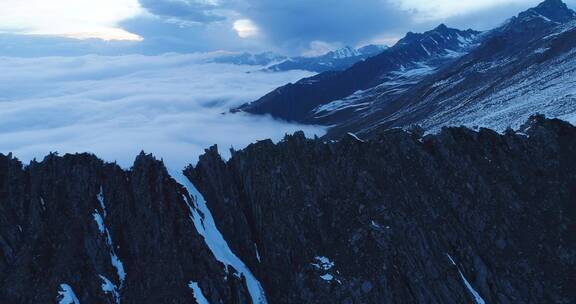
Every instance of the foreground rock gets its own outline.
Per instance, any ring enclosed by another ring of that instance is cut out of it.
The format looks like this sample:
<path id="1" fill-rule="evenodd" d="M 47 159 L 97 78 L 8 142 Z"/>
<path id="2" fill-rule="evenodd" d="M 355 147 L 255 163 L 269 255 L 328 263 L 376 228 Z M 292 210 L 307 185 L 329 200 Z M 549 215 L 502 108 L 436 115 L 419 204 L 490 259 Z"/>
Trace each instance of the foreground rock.
<path id="1" fill-rule="evenodd" d="M 60 157 L 51 155 L 26 167 L 10 156 L 0 156 L 0 303 L 54 303 L 75 298 L 81 303 L 194 303 L 198 296 L 188 285 L 194 281 L 210 303 L 250 303 L 243 280 L 234 275 L 233 268 L 227 274 L 224 266 L 216 260 L 193 225 L 186 199 L 190 199 L 187 192 L 169 176 L 162 163 L 147 155 L 138 156 L 132 169 L 123 172 L 117 165 L 103 163 L 94 156 L 83 154 Z"/>
<path id="2" fill-rule="evenodd" d="M 0 156 L 0 303 L 252 303 L 255 281 L 262 285 L 269 303 L 574 303 L 576 298 L 574 269 L 576 265 L 576 128 L 566 123 L 535 116 L 517 133 L 509 130 L 504 136 L 486 129 L 476 132 L 463 128 L 444 129 L 439 135 L 421 137 L 418 131 L 408 132 L 399 129 L 382 132 L 367 142 L 351 134 L 340 141 L 327 143 L 306 139 L 300 132 L 277 144 L 266 140 L 234 153 L 230 161 L 222 161 L 215 147 L 208 150 L 196 166 L 184 171 L 202 193 L 211 211 L 169 175 L 162 162 L 142 153 L 129 171 L 86 154 L 60 156 L 52 155 L 25 167 L 11 156 Z M 215 238 L 204 237 L 211 226 L 211 213 L 237 260 L 234 265 L 248 266 L 251 271 L 225 265 Z"/>
<path id="3" fill-rule="evenodd" d="M 503 135 L 484 129 L 476 132 L 463 128 L 444 129 L 439 135 L 424 137 L 397 129 L 384 132 L 365 142 L 351 135 L 339 142 L 327 143 L 305 139 L 302 133 L 288 136 L 279 145 L 265 140 L 235 153 L 229 162 L 222 161 L 215 147 L 207 151 L 196 167 L 188 168 L 187 173 L 204 195 L 220 228 L 232 247 L 258 276 L 272 303 L 573 303 L 576 299 L 574 271 L 576 260 L 576 128 L 564 122 L 533 117 L 520 134 L 510 131 Z"/>

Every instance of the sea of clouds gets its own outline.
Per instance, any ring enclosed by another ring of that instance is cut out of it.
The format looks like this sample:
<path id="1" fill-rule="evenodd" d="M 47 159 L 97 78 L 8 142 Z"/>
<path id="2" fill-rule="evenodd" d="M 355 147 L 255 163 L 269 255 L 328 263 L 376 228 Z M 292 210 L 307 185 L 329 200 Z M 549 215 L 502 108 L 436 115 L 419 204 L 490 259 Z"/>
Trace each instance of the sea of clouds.
<path id="1" fill-rule="evenodd" d="M 170 168 L 181 168 L 190 163 L 195 163 L 205 148 L 217 143 L 226 158 L 230 146 L 239 149 L 255 141 L 270 138 L 277 141 L 288 133 L 303 129 L 308 136 L 321 135 L 324 131 L 322 127 L 294 125 L 267 117 L 244 114 L 225 114 L 230 108 L 256 99 L 276 87 L 312 74 L 302 71 L 276 73 L 260 72 L 258 67 L 207 63 L 203 55 L 166 54 L 159 56 L 138 55 L 24 58 L 0 57 L 0 153 L 12 152 L 25 163 L 35 158 L 40 160 L 49 152 L 67 153 L 82 152 L 93 153 L 107 161 L 115 161 L 124 167 L 130 167 L 136 155 L 143 150 L 163 159 Z"/>

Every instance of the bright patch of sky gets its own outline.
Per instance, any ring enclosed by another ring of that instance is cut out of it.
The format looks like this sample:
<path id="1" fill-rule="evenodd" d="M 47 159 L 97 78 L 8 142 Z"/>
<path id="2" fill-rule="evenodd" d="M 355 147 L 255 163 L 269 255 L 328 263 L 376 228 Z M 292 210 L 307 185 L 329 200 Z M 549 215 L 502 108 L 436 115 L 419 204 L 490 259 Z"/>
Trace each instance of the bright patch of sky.
<path id="1" fill-rule="evenodd" d="M 235 30 L 240 38 L 248 38 L 253 37 L 258 35 L 260 30 L 258 27 L 252 20 L 248 19 L 241 19 L 236 21 L 235 21 L 233 25 L 234 30 Z"/>
<path id="2" fill-rule="evenodd" d="M 38 0 L 0 0 L 0 31 L 25 34 L 52 35 L 79 38 L 100 38 L 106 40 L 137 40 L 141 38 L 120 28 L 118 24 L 123 20 L 137 16 L 143 12 L 137 0 L 58 0 L 54 1 Z"/>

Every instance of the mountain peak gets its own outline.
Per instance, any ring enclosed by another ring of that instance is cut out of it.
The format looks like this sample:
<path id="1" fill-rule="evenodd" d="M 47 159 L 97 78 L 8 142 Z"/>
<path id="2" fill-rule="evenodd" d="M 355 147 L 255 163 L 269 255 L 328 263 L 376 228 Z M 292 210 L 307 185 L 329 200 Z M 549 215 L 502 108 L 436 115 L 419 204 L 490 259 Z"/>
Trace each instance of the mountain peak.
<path id="1" fill-rule="evenodd" d="M 567 5 L 561 0 L 546 0 L 542 2 L 535 8 L 557 8 L 566 9 L 567 7 Z"/>
<path id="2" fill-rule="evenodd" d="M 434 30 L 439 31 L 446 31 L 450 29 L 443 23 L 441 23 L 441 24 L 437 26 Z"/>
<path id="3" fill-rule="evenodd" d="M 533 16 L 535 15 L 546 20 L 559 23 L 564 23 L 576 19 L 576 13 L 572 10 L 561 0 L 546 0 L 535 7 L 528 10 L 524 12 L 519 15 L 520 18 L 525 17 Z"/>
<path id="4" fill-rule="evenodd" d="M 424 39 L 428 39 L 431 35 L 435 37 L 439 35 L 441 36 L 448 37 L 457 38 L 467 40 L 465 39 L 471 38 L 479 33 L 479 32 L 472 30 L 468 30 L 464 31 L 446 26 L 445 24 L 440 24 L 435 28 L 431 30 L 421 33 L 408 32 L 398 43 L 398 45 L 409 44 L 414 42 L 419 43 Z"/>
<path id="5" fill-rule="evenodd" d="M 360 55 L 358 51 L 352 47 L 348 46 L 346 46 L 346 47 L 332 51 L 325 55 L 326 56 L 336 59 L 341 59 L 345 58 L 356 57 Z"/>

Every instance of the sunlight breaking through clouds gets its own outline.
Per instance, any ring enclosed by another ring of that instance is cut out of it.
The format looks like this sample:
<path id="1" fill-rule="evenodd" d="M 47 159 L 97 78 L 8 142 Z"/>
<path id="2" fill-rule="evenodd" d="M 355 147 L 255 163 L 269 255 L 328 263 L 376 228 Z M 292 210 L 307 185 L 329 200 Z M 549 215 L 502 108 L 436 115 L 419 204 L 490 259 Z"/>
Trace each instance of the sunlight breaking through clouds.
<path id="1" fill-rule="evenodd" d="M 244 38 L 248 38 L 253 37 L 258 35 L 260 31 L 258 27 L 252 20 L 248 19 L 242 19 L 235 21 L 233 26 L 239 37 Z"/>
<path id="2" fill-rule="evenodd" d="M 138 0 L 58 0 L 54 1 L 38 0 L 0 0 L 0 32 L 17 32 L 22 34 L 45 35 L 51 35 L 75 38 L 99 38 L 105 40 L 142 40 L 139 36 L 124 30 L 117 25 L 122 21 L 137 16 L 143 13 Z"/>

